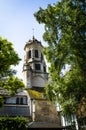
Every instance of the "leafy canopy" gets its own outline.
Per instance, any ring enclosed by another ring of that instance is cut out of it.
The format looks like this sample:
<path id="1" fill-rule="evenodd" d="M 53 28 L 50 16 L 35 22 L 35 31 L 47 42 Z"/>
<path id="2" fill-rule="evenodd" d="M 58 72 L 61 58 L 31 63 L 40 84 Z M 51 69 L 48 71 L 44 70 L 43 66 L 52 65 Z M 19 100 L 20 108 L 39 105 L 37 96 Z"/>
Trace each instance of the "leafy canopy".
<path id="1" fill-rule="evenodd" d="M 7 89 L 10 93 L 11 94 L 12 94 L 16 93 L 18 88 L 23 88 L 24 86 L 23 82 L 19 79 L 18 78 L 13 76 L 16 72 L 16 71 L 12 69 L 12 65 L 13 66 L 19 65 L 18 64 L 20 60 L 19 56 L 18 55 L 14 49 L 13 46 L 13 44 L 6 39 L 3 39 L 1 36 L 0 39 L 0 87 L 3 88 Z"/>
<path id="2" fill-rule="evenodd" d="M 14 51 L 13 44 L 5 39 L 2 39 L 2 37 L 0 37 L 0 79 L 1 79 L 3 78 L 11 75 L 16 72 L 10 68 L 12 67 L 10 66 L 14 65 L 14 66 L 18 64 L 20 60 L 20 58 L 19 58 L 17 53 Z"/>
<path id="3" fill-rule="evenodd" d="M 51 80 L 46 88 L 46 92 L 49 99 L 51 100 L 55 100 L 56 95 L 63 110 L 63 112 L 70 115 L 70 113 L 76 113 L 77 107 L 77 103 L 78 105 L 81 101 L 83 97 L 86 98 L 86 7 L 85 0 L 60 0 L 62 1 L 56 3 L 53 5 L 48 5 L 46 9 L 44 9 L 40 8 L 34 15 L 40 24 L 44 24 L 45 30 L 44 34 L 43 35 L 44 40 L 48 43 L 48 47 L 45 47 L 44 53 L 46 56 L 47 60 L 51 65 L 49 69 Z M 62 73 L 65 68 L 67 65 L 71 68 L 67 71 L 68 72 Z"/>

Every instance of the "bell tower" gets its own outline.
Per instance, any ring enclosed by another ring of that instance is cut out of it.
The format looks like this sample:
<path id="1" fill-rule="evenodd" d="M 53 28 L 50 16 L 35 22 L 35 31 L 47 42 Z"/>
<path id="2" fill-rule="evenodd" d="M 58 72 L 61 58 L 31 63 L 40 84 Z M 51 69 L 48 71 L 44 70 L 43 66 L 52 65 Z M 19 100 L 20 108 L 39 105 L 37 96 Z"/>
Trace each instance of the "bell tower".
<path id="1" fill-rule="evenodd" d="M 24 48 L 25 54 L 24 58 L 23 71 L 24 82 L 26 86 L 26 88 L 29 88 L 37 90 L 42 90 L 45 86 L 46 82 L 47 84 L 48 78 L 48 73 L 46 71 L 46 64 L 43 53 L 42 54 L 43 46 L 40 41 L 39 41 L 33 36 L 32 40 L 30 40 L 27 42 L 26 43 Z"/>

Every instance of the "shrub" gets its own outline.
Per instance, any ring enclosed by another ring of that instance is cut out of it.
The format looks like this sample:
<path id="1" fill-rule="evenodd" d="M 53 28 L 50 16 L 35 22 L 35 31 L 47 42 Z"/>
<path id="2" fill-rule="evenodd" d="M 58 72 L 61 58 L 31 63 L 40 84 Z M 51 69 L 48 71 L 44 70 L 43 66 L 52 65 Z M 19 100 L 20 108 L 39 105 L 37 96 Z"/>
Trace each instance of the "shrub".
<path id="1" fill-rule="evenodd" d="M 0 130 L 27 130 L 27 125 L 28 127 L 29 120 L 23 117 L 0 117 Z"/>
<path id="2" fill-rule="evenodd" d="M 4 100 L 2 96 L 0 96 L 0 107 L 2 107 L 4 103 Z"/>

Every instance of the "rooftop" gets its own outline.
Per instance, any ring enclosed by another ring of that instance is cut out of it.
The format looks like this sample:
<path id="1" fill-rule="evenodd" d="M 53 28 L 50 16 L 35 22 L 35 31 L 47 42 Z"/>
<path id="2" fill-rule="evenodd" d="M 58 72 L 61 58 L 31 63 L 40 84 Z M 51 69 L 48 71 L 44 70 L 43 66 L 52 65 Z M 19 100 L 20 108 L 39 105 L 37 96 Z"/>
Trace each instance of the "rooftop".
<path id="1" fill-rule="evenodd" d="M 30 45 L 34 43 L 38 43 L 39 44 L 43 47 L 41 43 L 41 41 L 38 41 L 33 35 L 32 40 L 30 38 L 27 43 L 26 41 L 26 43 L 24 49 L 24 51 L 28 44 L 29 45 Z"/>

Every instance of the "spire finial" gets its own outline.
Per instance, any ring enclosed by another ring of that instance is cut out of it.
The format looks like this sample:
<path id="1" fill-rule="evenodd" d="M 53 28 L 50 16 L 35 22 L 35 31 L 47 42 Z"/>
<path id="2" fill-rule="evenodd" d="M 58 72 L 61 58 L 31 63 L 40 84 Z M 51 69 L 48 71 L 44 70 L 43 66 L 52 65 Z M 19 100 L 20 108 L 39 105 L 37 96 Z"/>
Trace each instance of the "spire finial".
<path id="1" fill-rule="evenodd" d="M 34 40 L 35 39 L 34 36 L 34 27 L 32 30 L 33 35 L 32 39 Z"/>

